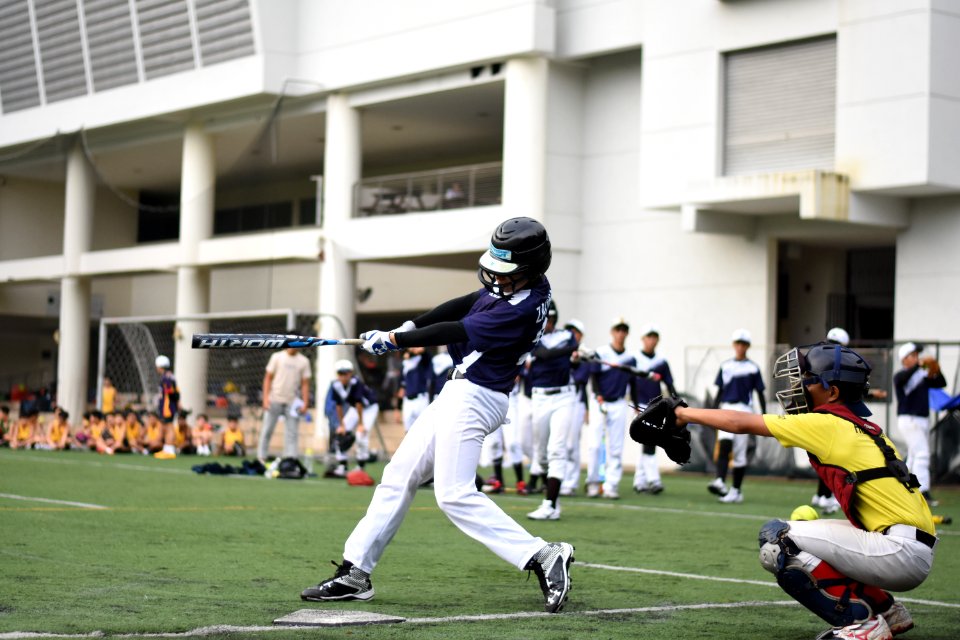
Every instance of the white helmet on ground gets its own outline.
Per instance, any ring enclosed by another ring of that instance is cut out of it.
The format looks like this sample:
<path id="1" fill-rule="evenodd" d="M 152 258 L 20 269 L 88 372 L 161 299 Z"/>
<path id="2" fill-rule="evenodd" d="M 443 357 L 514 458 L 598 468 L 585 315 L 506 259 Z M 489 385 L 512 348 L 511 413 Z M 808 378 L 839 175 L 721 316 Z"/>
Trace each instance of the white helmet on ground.
<path id="1" fill-rule="evenodd" d="M 164 355 L 158 355 L 155 360 L 155 366 L 158 368 L 171 369 L 171 364 L 170 359 Z"/>

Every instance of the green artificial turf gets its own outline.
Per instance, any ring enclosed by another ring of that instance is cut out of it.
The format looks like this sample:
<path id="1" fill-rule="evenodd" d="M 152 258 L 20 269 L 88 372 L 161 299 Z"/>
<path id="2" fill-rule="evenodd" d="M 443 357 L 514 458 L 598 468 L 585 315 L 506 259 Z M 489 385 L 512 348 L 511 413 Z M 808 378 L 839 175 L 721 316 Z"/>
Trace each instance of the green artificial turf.
<path id="1" fill-rule="evenodd" d="M 541 497 L 506 494 L 493 498 L 533 534 L 577 546 L 570 599 L 563 615 L 519 617 L 515 614 L 543 612 L 537 578 L 514 569 L 456 529 L 437 508 L 430 489 L 420 491 L 407 518 L 372 578 L 378 595 L 369 603 L 301 603 L 298 592 L 332 574 L 331 560 L 340 560 L 344 540 L 367 507 L 373 487 L 350 487 L 340 480 L 311 479 L 300 481 L 194 474 L 189 467 L 211 460 L 188 457 L 167 461 L 127 456 L 104 457 L 86 453 L 1 450 L 0 459 L 0 557 L 0 634 L 15 632 L 110 635 L 184 632 L 217 624 L 242 627 L 211 634 L 219 637 L 320 638 L 619 638 L 810 639 L 827 626 L 781 592 L 757 561 L 757 530 L 772 517 L 785 518 L 814 494 L 814 481 L 747 477 L 742 505 L 722 505 L 705 489 L 708 478 L 694 473 L 665 476 L 666 492 L 657 496 L 633 494 L 626 479 L 618 502 L 565 497 L 561 521 L 536 523 L 525 518 Z M 906 603 L 918 625 L 907 638 L 955 639 L 960 631 L 960 535 L 944 525 L 933 571 L 922 587 L 902 596 L 927 602 Z M 258 631 L 243 627 L 271 626 L 274 619 L 302 608 L 363 610 L 417 619 L 403 624 L 329 629 Z M 960 516 L 960 487 L 935 487 L 942 505 L 933 511 Z M 427 621 L 422 619 L 514 613 L 507 619 Z M 11 496 L 102 505 L 103 509 L 18 499 Z M 693 576 L 762 582 L 758 584 L 698 579 Z M 729 608 L 675 608 L 727 603 Z M 379 479 L 380 465 L 370 471 Z"/>

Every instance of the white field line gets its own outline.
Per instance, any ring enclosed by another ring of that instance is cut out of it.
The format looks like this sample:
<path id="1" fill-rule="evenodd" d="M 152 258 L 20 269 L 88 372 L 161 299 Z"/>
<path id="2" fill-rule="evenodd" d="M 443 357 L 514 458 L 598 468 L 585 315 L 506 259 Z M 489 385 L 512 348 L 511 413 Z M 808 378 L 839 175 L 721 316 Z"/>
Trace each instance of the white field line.
<path id="1" fill-rule="evenodd" d="M 726 582 L 780 588 L 775 581 L 764 581 L 745 579 L 728 578 L 676 572 L 599 564 L 577 562 L 574 566 L 578 568 L 582 567 L 624 572 L 629 572 L 701 580 L 720 582 Z M 952 608 L 960 608 L 960 604 L 937 601 L 902 597 L 898 595 L 896 599 L 905 602 Z"/>
<path id="2" fill-rule="evenodd" d="M 0 498 L 53 504 L 71 506 L 82 508 L 99 510 L 104 509 L 109 509 L 109 507 L 95 504 L 43 498 L 16 495 L 12 494 L 0 493 Z"/>
<path id="3" fill-rule="evenodd" d="M 440 624 L 458 622 L 500 621 L 518 619 L 555 618 L 578 616 L 593 616 L 652 613 L 689 610 L 724 609 L 765 606 L 794 606 L 798 604 L 794 601 L 747 601 L 732 603 L 710 603 L 596 610 L 565 612 L 561 614 L 552 614 L 544 612 L 517 612 L 509 613 L 417 618 L 408 618 L 401 624 Z M 181 632 L 106 635 L 102 630 L 83 634 L 50 634 L 34 632 L 12 632 L 0 633 L 0 640 L 21 640 L 37 638 L 177 638 L 200 637 L 233 633 L 260 633 L 274 631 L 317 630 L 330 627 L 318 625 L 295 626 L 291 625 L 257 626 L 214 625 Z"/>

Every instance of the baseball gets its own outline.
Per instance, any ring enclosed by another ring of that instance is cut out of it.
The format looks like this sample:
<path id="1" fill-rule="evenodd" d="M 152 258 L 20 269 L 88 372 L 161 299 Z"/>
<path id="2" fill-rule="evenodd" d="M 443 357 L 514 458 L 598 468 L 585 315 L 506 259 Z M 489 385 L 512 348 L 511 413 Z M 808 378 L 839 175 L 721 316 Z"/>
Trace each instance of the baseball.
<path id="1" fill-rule="evenodd" d="M 818 519 L 818 514 L 815 509 L 808 505 L 801 505 L 794 509 L 790 516 L 790 520 L 794 520 L 809 521 Z"/>

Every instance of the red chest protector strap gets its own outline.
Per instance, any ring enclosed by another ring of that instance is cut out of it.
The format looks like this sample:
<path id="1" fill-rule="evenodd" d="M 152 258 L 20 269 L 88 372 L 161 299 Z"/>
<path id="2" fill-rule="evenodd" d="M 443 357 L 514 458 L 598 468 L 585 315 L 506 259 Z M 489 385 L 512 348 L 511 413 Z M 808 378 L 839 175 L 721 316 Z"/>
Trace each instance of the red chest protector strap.
<path id="1" fill-rule="evenodd" d="M 837 466 L 823 464 L 812 454 L 808 454 L 811 464 L 818 475 L 831 490 L 840 504 L 843 511 L 850 522 L 861 529 L 866 528 L 852 515 L 851 502 L 858 484 L 880 478 L 891 477 L 902 483 L 907 491 L 912 491 L 920 486 L 915 475 L 911 474 L 903 460 L 899 459 L 894 451 L 882 437 L 882 431 L 879 426 L 853 414 L 846 406 L 837 404 L 819 406 L 814 412 L 832 414 L 852 423 L 857 430 L 869 436 L 881 451 L 885 460 L 884 466 L 853 472 Z"/>

